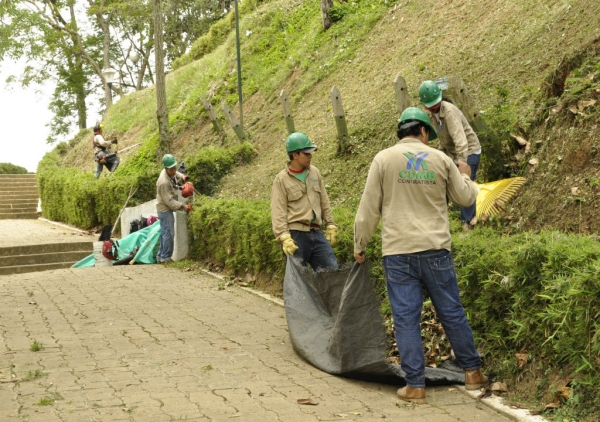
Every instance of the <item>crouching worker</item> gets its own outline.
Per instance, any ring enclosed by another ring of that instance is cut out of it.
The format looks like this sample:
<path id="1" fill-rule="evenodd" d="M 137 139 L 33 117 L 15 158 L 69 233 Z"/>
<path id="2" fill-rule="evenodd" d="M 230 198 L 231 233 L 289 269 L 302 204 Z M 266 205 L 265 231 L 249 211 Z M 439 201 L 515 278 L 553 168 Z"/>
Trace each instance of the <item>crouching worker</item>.
<path id="1" fill-rule="evenodd" d="M 338 265 L 332 246 L 336 244 L 337 227 L 334 221 L 329 199 L 319 170 L 310 164 L 313 152 L 317 150 L 317 146 L 312 144 L 307 135 L 301 132 L 296 132 L 289 135 L 286 140 L 286 150 L 290 160 L 287 165 L 275 178 L 272 189 L 271 204 L 272 227 L 276 238 L 282 245 L 284 253 L 289 256 L 295 256 L 301 259 L 304 265 L 309 264 L 315 270 L 330 268 L 337 269 Z"/>
<path id="2" fill-rule="evenodd" d="M 117 156 L 117 150 L 113 151 L 111 149 L 112 144 L 117 144 L 117 138 L 109 141 L 105 140 L 102 131 L 103 125 L 96 124 L 93 129 L 94 131 L 93 140 L 94 154 L 94 158 L 97 164 L 95 178 L 99 177 L 105 165 L 110 172 L 114 172 L 117 168 L 121 160 Z"/>
<path id="3" fill-rule="evenodd" d="M 172 258 L 174 247 L 175 221 L 173 212 L 178 210 L 191 211 L 192 205 L 183 203 L 178 201 L 178 189 L 187 181 L 188 177 L 176 171 L 177 161 L 171 154 L 165 154 L 162 160 L 164 168 L 160 174 L 156 184 L 157 188 L 157 192 L 156 196 L 157 202 L 156 208 L 161 227 L 160 228 L 160 245 L 156 260 L 159 264 L 168 262 L 172 262 Z"/>
<path id="4" fill-rule="evenodd" d="M 473 335 L 459 296 L 459 289 L 451 252 L 451 243 L 446 196 L 459 206 L 469 206 L 475 201 L 478 190 L 470 178 L 471 170 L 467 163 L 460 161 L 456 163 L 442 152 L 428 146 L 428 141 L 436 138 L 436 132 L 424 111 L 411 106 L 402 113 L 397 130 L 399 143 L 378 153 L 372 162 L 355 220 L 354 233 L 354 257 L 359 264 L 365 262 L 366 247 L 381 218 L 382 221 L 382 253 L 388 293 L 393 315 L 395 336 L 407 385 L 396 392 L 400 399 L 417 403 L 426 403 L 425 382 L 425 364 L 420 325 L 423 300 L 423 288 L 427 290 L 459 364 L 466 372 L 465 386 L 467 390 L 475 390 L 488 384 L 488 378 L 482 374 L 480 356 L 475 348 Z"/>

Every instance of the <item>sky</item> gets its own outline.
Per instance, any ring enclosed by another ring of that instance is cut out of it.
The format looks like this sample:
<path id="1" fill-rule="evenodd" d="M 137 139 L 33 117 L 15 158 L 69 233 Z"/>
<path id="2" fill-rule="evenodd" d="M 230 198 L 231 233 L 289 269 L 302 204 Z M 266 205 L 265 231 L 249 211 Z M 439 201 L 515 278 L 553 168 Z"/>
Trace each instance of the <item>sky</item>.
<path id="1" fill-rule="evenodd" d="M 35 172 L 38 164 L 45 154 L 53 149 L 55 145 L 47 144 L 46 139 L 50 133 L 50 128 L 45 125 L 51 121 L 53 114 L 47 109 L 54 89 L 54 84 L 50 81 L 43 86 L 33 86 L 26 88 L 22 88 L 16 84 L 7 85 L 5 81 L 11 75 L 18 75 L 22 70 L 24 64 L 5 61 L 0 64 L 0 137 L 1 141 L 0 154 L 0 163 L 9 163 L 26 168 L 30 172 Z M 100 118 L 89 108 L 88 113 L 88 126 L 92 125 Z M 72 133 L 63 140 L 69 140 L 79 131 L 74 127 Z"/>
<path id="2" fill-rule="evenodd" d="M 52 119 L 52 113 L 48 110 L 48 106 L 53 87 L 48 86 L 23 89 L 14 84 L 7 88 L 6 78 L 20 69 L 16 64 L 1 63 L 0 68 L 0 131 L 2 140 L 0 150 L 0 162 L 14 164 L 25 168 L 30 172 L 35 172 L 38 163 L 46 152 L 50 151 L 54 147 L 46 143 L 46 138 L 49 133 L 49 128 L 44 125 Z"/>

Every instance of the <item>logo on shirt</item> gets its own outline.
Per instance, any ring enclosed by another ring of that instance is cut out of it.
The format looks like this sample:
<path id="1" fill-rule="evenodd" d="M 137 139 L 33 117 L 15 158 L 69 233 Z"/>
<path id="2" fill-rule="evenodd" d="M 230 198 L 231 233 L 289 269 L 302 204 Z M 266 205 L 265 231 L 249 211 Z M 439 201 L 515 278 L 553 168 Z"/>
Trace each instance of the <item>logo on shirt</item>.
<path id="1" fill-rule="evenodd" d="M 400 183 L 423 184 L 428 184 L 432 185 L 435 184 L 435 172 L 429 171 L 427 163 L 425 160 L 428 157 L 429 153 L 425 152 L 419 152 L 415 153 L 407 152 L 403 154 L 408 160 L 406 168 L 399 172 L 400 179 L 397 181 Z"/>

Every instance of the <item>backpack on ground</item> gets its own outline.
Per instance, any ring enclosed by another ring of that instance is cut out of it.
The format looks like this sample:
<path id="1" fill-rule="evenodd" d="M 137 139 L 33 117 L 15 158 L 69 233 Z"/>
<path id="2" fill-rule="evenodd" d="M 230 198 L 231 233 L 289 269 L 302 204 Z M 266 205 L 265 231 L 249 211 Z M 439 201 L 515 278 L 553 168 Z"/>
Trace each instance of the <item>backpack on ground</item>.
<path id="1" fill-rule="evenodd" d="M 148 226 L 148 222 L 147 218 L 143 217 L 140 217 L 140 219 L 136 219 L 130 222 L 130 233 L 132 233 L 142 229 Z"/>

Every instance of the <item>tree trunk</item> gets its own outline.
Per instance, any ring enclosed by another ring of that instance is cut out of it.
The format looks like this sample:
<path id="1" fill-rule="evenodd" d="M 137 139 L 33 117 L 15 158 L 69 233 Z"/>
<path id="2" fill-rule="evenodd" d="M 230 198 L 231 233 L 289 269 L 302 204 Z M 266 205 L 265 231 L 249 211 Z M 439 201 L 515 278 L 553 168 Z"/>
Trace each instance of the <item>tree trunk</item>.
<path id="1" fill-rule="evenodd" d="M 321 8 L 322 14 L 323 28 L 325 31 L 327 30 L 332 26 L 333 22 L 330 17 L 329 14 L 330 9 L 333 7 L 333 0 L 321 0 Z"/>
<path id="2" fill-rule="evenodd" d="M 76 63 L 78 74 L 82 75 L 81 76 L 80 83 L 77 84 L 75 88 L 77 109 L 78 119 L 78 123 L 79 129 L 85 129 L 87 126 L 87 110 L 85 101 L 86 99 L 85 85 L 84 87 L 85 80 L 82 63 L 78 57 Z"/>
<path id="3" fill-rule="evenodd" d="M 170 142 L 169 131 L 168 114 L 166 98 L 166 89 L 164 67 L 163 34 L 163 23 L 162 0 L 153 0 L 154 23 L 155 65 L 157 109 L 157 116 L 159 131 L 159 147 L 157 151 L 157 158 L 160 163 L 162 156 L 170 152 Z"/>

